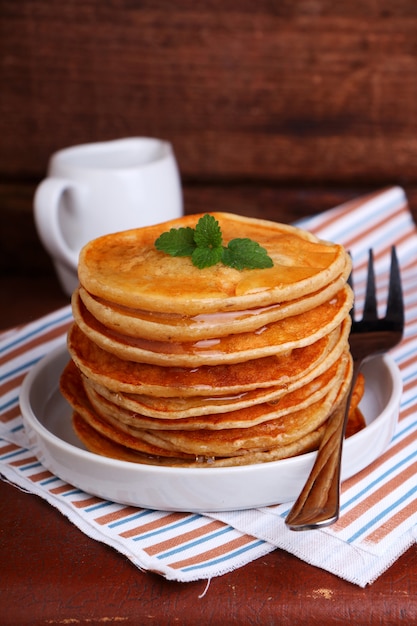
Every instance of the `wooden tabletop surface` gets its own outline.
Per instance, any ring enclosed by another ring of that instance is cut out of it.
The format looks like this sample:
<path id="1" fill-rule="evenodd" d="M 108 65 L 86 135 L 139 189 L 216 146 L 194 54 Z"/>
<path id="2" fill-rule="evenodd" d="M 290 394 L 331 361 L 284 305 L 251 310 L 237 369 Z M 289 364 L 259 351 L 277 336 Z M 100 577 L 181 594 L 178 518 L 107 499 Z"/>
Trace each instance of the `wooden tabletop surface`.
<path id="1" fill-rule="evenodd" d="M 331 624 L 335 623 L 380 624 L 417 623 L 417 547 L 412 547 L 385 573 L 372 585 L 363 589 L 312 566 L 279 549 L 249 565 L 211 581 L 206 590 L 206 580 L 190 583 L 170 582 L 155 574 L 139 571 L 122 555 L 85 535 L 59 512 L 37 496 L 25 493 L 4 481 L 0 481 L 0 589 L 1 623 L 5 626 L 57 624 L 153 624 L 175 626 L 202 624 L 209 626 L 232 624 L 246 625 L 283 624 Z M 0 326 L 5 328 L 34 319 L 68 302 L 52 274 L 41 278 L 8 277 L 0 280 L 1 293 L 8 295 L 7 306 L 1 306 Z"/>
<path id="2" fill-rule="evenodd" d="M 326 209 L 365 192 L 397 184 L 404 186 L 415 216 L 417 204 L 417 81 L 416 10 L 414 1 L 334 3 L 329 0 L 289 2 L 207 0 L 203 2 L 134 0 L 49 2 L 45 0 L 1 0 L 0 55 L 0 330 L 26 322 L 67 304 L 35 232 L 33 220 L 33 193 L 45 174 L 51 153 L 66 146 L 127 136 L 157 136 L 171 141 L 181 170 L 186 213 L 219 210 L 286 222 Z M 277 550 L 247 566 L 211 581 L 180 584 L 137 570 L 125 557 L 86 536 L 49 504 L 0 480 L 0 625 L 103 624 L 207 625 L 382 624 L 417 623 L 417 547 L 412 547 L 371 586 L 362 589 Z"/>

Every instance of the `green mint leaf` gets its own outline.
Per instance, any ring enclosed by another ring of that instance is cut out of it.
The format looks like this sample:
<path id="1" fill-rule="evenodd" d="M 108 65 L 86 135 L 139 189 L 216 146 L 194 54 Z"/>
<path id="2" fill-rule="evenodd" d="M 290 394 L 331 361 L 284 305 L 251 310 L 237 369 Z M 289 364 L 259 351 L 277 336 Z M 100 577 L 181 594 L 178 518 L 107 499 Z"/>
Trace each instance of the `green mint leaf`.
<path id="1" fill-rule="evenodd" d="M 200 218 L 196 226 L 194 234 L 194 240 L 197 247 L 206 248 L 219 248 L 222 244 L 222 235 L 219 223 L 212 215 L 206 214 Z"/>
<path id="2" fill-rule="evenodd" d="M 207 247 L 197 247 L 193 252 L 191 257 L 194 265 L 200 269 L 212 266 L 221 261 L 223 249 L 221 246 L 213 248 Z"/>
<path id="3" fill-rule="evenodd" d="M 200 269 L 212 266 L 220 262 L 237 270 L 250 269 L 260 269 L 272 267 L 273 263 L 266 250 L 255 241 L 248 238 L 237 238 L 230 241 L 227 247 L 222 246 L 222 232 L 218 221 L 211 214 L 206 214 L 198 220 L 195 230 L 191 227 L 173 228 L 161 234 L 156 240 L 154 245 L 158 250 L 173 256 L 190 256 L 193 264 Z"/>
<path id="4" fill-rule="evenodd" d="M 194 240 L 194 229 L 190 227 L 175 229 L 173 228 L 168 231 L 161 234 L 155 242 L 155 246 L 158 250 L 166 253 L 172 256 L 191 256 L 196 247 Z"/>
<path id="5" fill-rule="evenodd" d="M 266 249 L 261 246 L 256 242 L 247 238 L 237 238 L 230 241 L 227 247 L 223 247 L 222 261 L 224 264 L 238 270 L 249 269 L 261 269 L 268 268 L 273 266 L 273 261 L 268 255 Z"/>

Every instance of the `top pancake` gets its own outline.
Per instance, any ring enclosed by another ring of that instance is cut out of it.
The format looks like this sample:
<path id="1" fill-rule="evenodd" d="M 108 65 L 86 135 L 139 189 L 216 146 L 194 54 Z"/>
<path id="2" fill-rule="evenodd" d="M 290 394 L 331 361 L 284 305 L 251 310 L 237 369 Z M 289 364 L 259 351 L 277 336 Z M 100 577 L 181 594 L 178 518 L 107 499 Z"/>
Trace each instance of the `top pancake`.
<path id="1" fill-rule="evenodd" d="M 160 234 L 173 228 L 194 227 L 202 215 L 191 215 L 153 226 L 110 234 L 91 241 L 80 252 L 78 272 L 81 285 L 91 294 L 106 301 L 130 308 L 161 313 L 172 313 L 187 315 L 224 311 L 240 311 L 249 308 L 293 300 L 318 291 L 343 274 L 351 261 L 342 246 L 317 239 L 314 235 L 295 227 L 262 220 L 223 213 L 211 213 L 219 222 L 223 236 L 223 246 L 235 238 L 251 238 L 265 248 L 275 264 L 272 268 L 257 270 L 238 270 L 219 264 L 203 269 L 196 268 L 188 257 L 172 257 L 156 249 L 154 244 Z"/>

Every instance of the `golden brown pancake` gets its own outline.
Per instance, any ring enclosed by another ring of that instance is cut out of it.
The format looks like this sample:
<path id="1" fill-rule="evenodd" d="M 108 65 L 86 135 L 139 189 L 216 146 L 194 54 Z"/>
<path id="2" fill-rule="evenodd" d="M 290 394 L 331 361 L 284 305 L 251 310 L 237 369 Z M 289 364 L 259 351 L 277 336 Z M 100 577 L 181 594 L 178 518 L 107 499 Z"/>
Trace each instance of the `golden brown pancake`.
<path id="1" fill-rule="evenodd" d="M 297 442 L 265 452 L 252 452 L 244 456 L 210 459 L 202 456 L 195 458 L 166 457 L 142 453 L 124 446 L 105 436 L 88 424 L 79 413 L 74 412 L 72 421 L 74 430 L 78 437 L 90 451 L 100 455 L 123 461 L 133 462 L 148 465 L 153 465 L 169 467 L 198 468 L 205 468 L 239 466 L 257 463 L 269 462 L 286 458 L 311 451 L 317 448 L 322 437 L 324 427 L 320 427 L 317 431 L 311 433 Z"/>
<path id="2" fill-rule="evenodd" d="M 191 456 L 182 453 L 174 454 L 151 443 L 147 442 L 113 428 L 108 422 L 100 418 L 94 411 L 84 391 L 83 386 L 79 377 L 75 371 L 67 368 L 64 370 L 65 374 L 61 379 L 61 383 L 60 388 L 63 395 L 68 401 L 78 415 L 89 425 L 102 435 L 119 444 L 137 451 L 157 456 L 161 454 L 168 457 L 173 456 L 185 457 L 186 458 Z"/>
<path id="3" fill-rule="evenodd" d="M 347 340 L 350 327 L 349 316 L 341 326 L 311 345 L 291 350 L 286 353 L 230 365 L 204 366 L 197 368 L 166 367 L 123 360 L 104 350 L 88 338 L 75 323 L 68 332 L 68 348 L 71 356 L 77 366 L 88 378 L 112 391 L 165 397 L 210 396 L 230 394 L 271 386 L 287 386 L 314 370 L 336 347 L 340 351 Z"/>
<path id="4" fill-rule="evenodd" d="M 297 315 L 313 308 L 331 299 L 345 285 L 350 267 L 346 266 L 346 272 L 319 291 L 290 301 L 239 311 L 222 311 L 188 316 L 171 313 L 158 313 L 151 311 L 135 310 L 112 303 L 91 295 L 80 285 L 78 295 L 86 309 L 100 322 L 107 328 L 129 336 L 141 337 L 146 339 L 160 341 L 196 341 L 204 339 L 216 338 L 232 334 L 254 331 L 259 328 L 290 316 Z"/>
<path id="5" fill-rule="evenodd" d="M 242 411 L 245 416 L 245 424 L 250 417 L 258 423 L 260 419 L 253 407 L 257 404 L 267 405 L 276 409 L 288 411 L 290 404 L 311 403 L 318 394 L 324 395 L 326 386 L 331 384 L 336 372 L 338 362 L 342 352 L 334 350 L 329 358 L 307 376 L 296 380 L 286 385 L 261 388 L 226 396 L 196 396 L 174 397 L 148 396 L 137 394 L 126 394 L 122 392 L 112 392 L 106 387 L 98 384 L 85 377 L 82 378 L 88 394 L 90 389 L 97 396 L 106 400 L 112 411 L 117 413 L 119 408 L 133 414 L 136 417 L 151 417 L 150 423 L 154 422 L 163 424 L 167 420 L 184 424 L 186 419 L 190 417 L 189 424 L 198 423 L 200 428 L 204 422 L 214 423 L 214 416 L 220 414 L 229 414 L 216 420 L 217 428 L 221 428 L 221 424 L 224 420 L 231 422 L 237 418 L 237 410 Z M 197 415 L 200 421 L 194 419 Z M 341 347 L 346 351 L 346 346 Z M 181 428 L 177 425 L 173 428 Z"/>
<path id="6" fill-rule="evenodd" d="M 233 310 L 244 310 L 299 298 L 318 291 L 346 272 L 346 267 L 351 261 L 341 245 L 321 241 L 302 229 L 269 221 L 243 217 L 226 213 L 211 213 L 219 222 L 223 235 L 223 245 L 238 237 L 253 239 L 266 248 L 275 265 L 271 268 L 258 270 L 238 270 L 219 264 L 202 270 L 195 267 L 189 257 L 172 257 L 156 249 L 154 243 L 161 233 L 173 228 L 194 227 L 201 215 L 185 216 L 167 223 L 103 236 L 88 243 L 80 253 L 78 270 L 80 282 L 89 293 L 106 301 L 133 309 L 188 315 Z"/>
<path id="7" fill-rule="evenodd" d="M 334 408 L 345 394 L 349 385 L 351 373 L 351 359 L 346 354 L 341 360 L 333 378 L 333 383 L 325 396 L 305 408 L 290 412 L 285 410 L 277 417 L 279 409 L 262 405 L 254 407 L 260 411 L 268 411 L 268 420 L 241 428 L 232 427 L 213 430 L 202 428 L 195 430 L 181 430 L 169 431 L 160 429 L 138 428 L 124 423 L 111 411 L 102 412 L 102 403 L 97 412 L 97 405 L 92 406 L 88 396 L 82 388 L 81 380 L 77 378 L 76 368 L 66 368 L 66 375 L 62 377 L 61 390 L 75 409 L 93 427 L 103 434 L 111 432 L 114 440 L 126 446 L 142 452 L 148 452 L 151 446 L 160 451 L 166 449 L 168 456 L 192 455 L 197 456 L 201 454 L 208 457 L 244 455 L 248 450 L 257 451 L 268 450 L 277 446 L 287 445 L 314 431 L 326 421 Z"/>
<path id="8" fill-rule="evenodd" d="M 186 454 L 201 454 L 208 457 L 227 456 L 234 456 L 240 454 L 245 454 L 248 450 L 259 451 L 270 449 L 280 445 L 287 445 L 297 440 L 316 429 L 327 420 L 340 399 L 345 396 L 347 388 L 350 382 L 350 374 L 341 380 L 337 380 L 325 397 L 304 409 L 284 414 L 276 419 L 271 419 L 246 428 L 235 428 L 216 430 L 204 429 L 189 431 L 140 430 L 140 437 L 148 442 L 170 451 L 179 451 Z"/>
<path id="9" fill-rule="evenodd" d="M 290 444 L 259 452 L 252 452 L 234 457 L 213 458 L 200 455 L 195 458 L 161 456 L 138 452 L 119 443 L 112 439 L 111 429 L 106 431 L 110 438 L 103 435 L 100 430 L 92 427 L 80 414 L 75 411 L 73 417 L 73 424 L 75 432 L 88 449 L 98 454 L 121 460 L 146 464 L 165 466 L 210 468 L 217 467 L 233 466 L 268 462 L 306 453 L 317 448 L 321 440 L 326 423 L 316 430 Z M 347 433 L 352 434 L 358 431 L 349 427 L 352 417 L 357 411 L 357 403 L 360 399 L 359 393 L 354 395 L 350 410 Z"/>
<path id="10" fill-rule="evenodd" d="M 61 376 L 61 390 L 73 409 L 73 429 L 90 450 L 129 461 L 181 467 L 216 467 L 266 462 L 310 451 L 319 445 L 326 422 L 346 398 L 353 370 L 348 341 L 353 294 L 346 281 L 352 264 L 346 251 L 339 245 L 323 241 L 296 227 L 222 213 L 214 213 L 223 234 L 223 246 L 235 238 L 251 238 L 264 247 L 273 261 L 273 267 L 260 270 L 236 270 L 221 263 L 202 269 L 196 268 L 189 257 L 173 257 L 156 249 L 155 240 L 170 228 L 195 227 L 201 215 L 187 216 L 164 224 L 108 235 L 89 242 L 80 253 L 78 271 L 81 284 L 72 296 L 74 322 L 68 333 L 68 348 L 71 360 Z M 357 405 L 364 389 L 359 386 L 353 397 Z"/>
<path id="11" fill-rule="evenodd" d="M 214 365 L 228 363 L 236 363 L 282 353 L 313 343 L 329 333 L 341 324 L 348 314 L 352 306 L 353 300 L 351 288 L 347 285 L 330 300 L 304 313 L 274 322 L 251 332 L 194 342 L 160 342 L 124 335 L 107 328 L 92 316 L 75 293 L 72 302 L 74 317 L 77 324 L 88 337 L 103 349 L 116 355 L 121 359 L 164 366 L 171 365 L 182 367 L 197 367 L 203 365 Z"/>
<path id="12" fill-rule="evenodd" d="M 248 403 L 243 407 L 239 406 L 239 402 L 231 403 L 221 411 L 214 412 L 202 405 L 203 410 L 199 413 L 195 410 L 190 416 L 187 412 L 181 416 L 176 412 L 161 412 L 159 417 L 143 412 L 139 412 L 143 405 L 132 402 L 129 409 L 121 406 L 116 399 L 105 392 L 100 394 L 95 387 L 86 378 L 82 379 L 85 391 L 92 405 L 97 413 L 109 418 L 113 416 L 122 423 L 138 428 L 181 430 L 189 430 L 206 429 L 213 430 L 239 427 L 244 428 L 285 415 L 302 408 L 306 408 L 327 394 L 331 387 L 336 384 L 340 363 L 340 359 L 328 370 L 309 383 L 295 390 L 282 393 L 280 397 L 272 401 L 268 400 Z"/>

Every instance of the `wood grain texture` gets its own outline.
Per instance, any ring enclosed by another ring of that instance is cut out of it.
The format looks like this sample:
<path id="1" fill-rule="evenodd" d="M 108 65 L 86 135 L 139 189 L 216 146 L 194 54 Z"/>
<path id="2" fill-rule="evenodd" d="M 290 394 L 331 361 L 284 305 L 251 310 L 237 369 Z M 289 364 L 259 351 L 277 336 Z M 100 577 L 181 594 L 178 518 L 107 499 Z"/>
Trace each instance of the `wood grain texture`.
<path id="1" fill-rule="evenodd" d="M 412 183 L 417 177 L 417 38 L 417 11 L 413 0 L 338 3 L 316 0 L 290 2 L 211 0 L 199 4 L 190 0 L 162 1 L 117 0 L 55 3 L 47 0 L 1 0 L 0 65 L 0 176 L 3 180 L 42 177 L 50 152 L 67 145 L 130 135 L 160 136 L 172 141 L 185 180 L 238 180 L 346 184 Z"/>
<path id="2" fill-rule="evenodd" d="M 404 185 L 413 213 L 417 216 L 417 6 L 413 0 L 353 0 L 336 3 L 332 0 L 205 0 L 83 0 L 0 0 L 0 289 L 6 304 L 0 310 L 0 329 L 33 319 L 69 302 L 61 292 L 50 261 L 37 238 L 32 215 L 33 193 L 46 171 L 49 154 L 68 145 L 143 134 L 168 139 L 173 144 L 183 180 L 185 213 L 218 210 L 287 222 L 321 211 L 361 194 L 394 184 Z M 363 590 L 278 550 L 244 568 L 211 581 L 208 590 L 204 581 L 182 585 L 139 571 L 120 554 L 88 538 L 45 502 L 0 480 L 0 612 L 2 625 L 103 623 L 185 625 L 337 624 L 354 622 L 359 625 L 417 623 L 417 592 L 416 547 L 412 547 L 370 587 Z"/>
<path id="3" fill-rule="evenodd" d="M 40 626 L 46 624 L 121 624 L 125 625 L 152 624 L 167 626 L 226 626 L 234 624 L 241 626 L 287 625 L 312 626 L 353 623 L 358 626 L 417 624 L 417 604 L 416 547 L 412 547 L 384 574 L 370 587 L 362 589 L 310 565 L 283 551 L 277 550 L 243 568 L 211 580 L 207 589 L 206 581 L 187 583 L 170 582 L 156 575 L 139 571 L 124 557 L 108 547 L 87 537 L 52 507 L 36 496 L 25 494 L 4 482 L 0 482 L 0 557 L 3 564 L 0 589 L 0 600 L 2 608 L 2 626 Z"/>
<path id="4" fill-rule="evenodd" d="M 184 208 L 186 214 L 215 211 L 223 211 L 285 223 L 290 223 L 309 215 L 324 211 L 356 197 L 379 189 L 379 187 L 352 186 L 348 187 L 312 187 L 300 185 L 295 187 L 249 183 L 194 183 L 190 183 L 183 186 Z M 36 231 L 33 216 L 33 197 L 36 187 L 35 183 L 0 183 L 0 274 L 13 275 L 21 274 L 31 276 L 50 274 L 52 270 L 52 261 L 42 246 Z M 405 188 L 411 210 L 417 221 L 417 186 Z"/>
<path id="5" fill-rule="evenodd" d="M 0 0 L 0 272 L 43 272 L 51 264 L 37 239 L 32 216 L 33 191 L 45 174 L 50 153 L 69 145 L 135 135 L 148 135 L 171 140 L 180 167 L 187 213 L 216 209 L 289 222 L 369 190 L 400 183 L 408 190 L 417 189 L 417 10 L 413 0 L 366 2 L 335 3 L 330 0 L 256 1 L 208 0 L 202 4 L 191 0 L 97 0 L 54 2 L 47 0 Z M 333 202 L 326 205 L 323 194 Z"/>
<path id="6" fill-rule="evenodd" d="M 185 184 L 183 189 L 184 209 L 187 214 L 214 211 L 223 211 L 272 220 L 285 223 L 290 223 L 305 216 L 320 212 L 365 193 L 376 190 L 371 187 L 293 187 L 283 187 L 271 185 L 247 183 L 237 184 L 218 184 L 199 183 L 197 184 Z M 36 185 L 32 183 L 0 183 L 0 274 L 24 274 L 31 276 L 49 273 L 53 263 L 43 248 L 36 231 L 33 216 L 33 197 Z M 417 206 L 417 188 L 411 187 L 406 189 L 412 209 Z"/>

